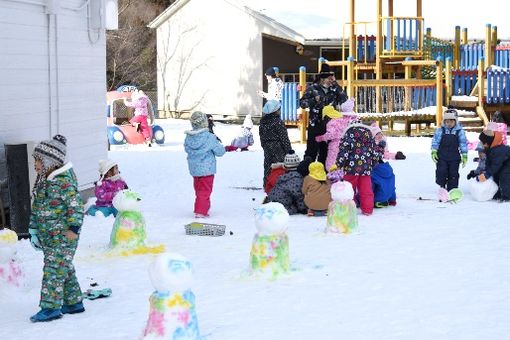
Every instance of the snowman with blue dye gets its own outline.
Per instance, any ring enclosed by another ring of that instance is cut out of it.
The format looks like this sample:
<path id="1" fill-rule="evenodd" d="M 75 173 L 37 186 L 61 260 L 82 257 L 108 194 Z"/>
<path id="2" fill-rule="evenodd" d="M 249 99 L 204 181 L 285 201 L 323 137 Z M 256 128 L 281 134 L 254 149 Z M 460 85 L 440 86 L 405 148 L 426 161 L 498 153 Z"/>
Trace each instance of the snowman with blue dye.
<path id="1" fill-rule="evenodd" d="M 289 272 L 290 267 L 289 262 L 289 241 L 286 232 L 289 220 L 289 214 L 282 204 L 275 202 L 271 202 L 256 208 L 255 215 L 255 223 L 257 231 L 253 239 L 250 255 L 250 273 L 254 275 L 259 275 L 273 279 Z"/>
<path id="2" fill-rule="evenodd" d="M 149 271 L 150 278 L 155 290 L 149 298 L 150 304 L 150 309 L 148 321 L 142 339 L 146 340 L 154 339 L 192 340 L 200 339 L 197 317 L 195 307 L 195 297 L 191 289 L 192 277 L 192 266 L 190 261 L 180 254 L 172 253 L 165 253 L 158 256 L 151 265 Z"/>

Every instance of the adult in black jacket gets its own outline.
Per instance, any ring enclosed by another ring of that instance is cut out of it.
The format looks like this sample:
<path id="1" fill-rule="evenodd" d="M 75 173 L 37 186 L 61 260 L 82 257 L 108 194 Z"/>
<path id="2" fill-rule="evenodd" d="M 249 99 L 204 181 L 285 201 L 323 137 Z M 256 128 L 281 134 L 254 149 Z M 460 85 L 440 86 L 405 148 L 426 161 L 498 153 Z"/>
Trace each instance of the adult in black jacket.
<path id="1" fill-rule="evenodd" d="M 322 110 L 324 106 L 331 105 L 338 109 L 342 103 L 346 101 L 347 97 L 336 81 L 334 74 L 330 69 L 329 65 L 323 63 L 317 82 L 308 87 L 300 100 L 300 107 L 304 109 L 309 108 L 309 119 L 307 131 L 307 147 L 304 155 L 325 164 L 328 146 L 326 142 L 317 142 L 315 137 L 325 133 L 327 120 L 325 120 L 322 114 Z"/>
<path id="2" fill-rule="evenodd" d="M 478 181 L 484 181 L 489 178 L 492 177 L 499 187 L 498 191 L 494 197 L 502 201 L 510 201 L 510 146 L 502 144 L 502 137 L 501 132 L 486 130 L 480 134 L 479 139 L 482 143 L 486 151 L 486 163 L 485 172 L 476 177 Z"/>
<path id="3" fill-rule="evenodd" d="M 271 164 L 281 162 L 283 162 L 286 154 L 291 148 L 290 142 L 286 128 L 280 116 L 280 111 L 281 105 L 279 101 L 274 100 L 270 100 L 263 106 L 263 116 L 260 121 L 259 132 L 260 139 L 264 154 L 264 176 L 263 180 L 264 186 L 271 169 Z"/>

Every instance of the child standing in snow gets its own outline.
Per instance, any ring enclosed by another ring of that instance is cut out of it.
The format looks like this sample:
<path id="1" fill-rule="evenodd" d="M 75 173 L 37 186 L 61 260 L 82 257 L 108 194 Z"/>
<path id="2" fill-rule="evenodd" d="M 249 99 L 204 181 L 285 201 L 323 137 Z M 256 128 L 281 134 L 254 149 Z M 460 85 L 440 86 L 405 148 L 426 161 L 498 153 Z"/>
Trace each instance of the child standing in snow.
<path id="1" fill-rule="evenodd" d="M 456 109 L 449 109 L 444 112 L 442 126 L 436 129 L 432 140 L 431 153 L 432 160 L 436 163 L 436 182 L 440 187 L 450 191 L 451 189 L 458 188 L 459 176 L 459 164 L 462 163 L 462 167 L 465 167 L 468 157 L 468 149 L 466 136 L 462 127 L 458 122 L 458 114 Z"/>
<path id="2" fill-rule="evenodd" d="M 354 99 L 352 97 L 340 105 L 342 113 L 335 110 L 333 106 L 329 105 L 324 107 L 322 112 L 323 118 L 328 117 L 330 118 L 326 126 L 326 133 L 315 138 L 317 142 L 328 142 L 328 151 L 325 166 L 326 170 L 329 172 L 331 168 L 335 163 L 339 148 L 340 138 L 347 127 L 350 121 L 355 120 L 357 116 L 353 111 L 354 105 Z"/>
<path id="3" fill-rule="evenodd" d="M 96 202 L 87 210 L 86 214 L 93 216 L 99 211 L 106 217 L 112 214 L 115 218 L 117 215 L 117 211 L 112 203 L 114 196 L 120 191 L 128 188 L 128 187 L 124 180 L 121 178 L 117 163 L 109 159 L 99 161 L 99 170 L 100 176 L 99 181 L 95 183 L 95 190 Z"/>
<path id="4" fill-rule="evenodd" d="M 253 127 L 253 123 L 250 115 L 248 114 L 245 118 L 239 135 L 233 139 L 230 145 L 225 147 L 226 151 L 236 151 L 237 149 L 241 149 L 241 151 L 248 151 L 248 147 L 253 145 L 254 143 L 253 135 L 251 131 Z"/>
<path id="5" fill-rule="evenodd" d="M 149 99 L 141 89 L 132 93 L 131 100 L 124 100 L 124 104 L 128 107 L 134 108 L 134 117 L 129 121 L 133 126 L 137 127 L 137 131 L 139 131 L 143 136 L 147 144 L 150 145 L 150 142 L 152 133 L 151 128 L 148 123 L 148 116 L 149 114 L 148 109 Z"/>
<path id="6" fill-rule="evenodd" d="M 33 199 L 29 230 L 31 237 L 31 243 L 36 250 L 42 250 L 44 255 L 44 264 L 40 303 L 41 310 L 29 319 L 33 322 L 48 321 L 60 318 L 64 314 L 80 313 L 85 310 L 82 301 L 82 292 L 75 274 L 75 270 L 72 262 L 78 243 L 79 235 L 83 220 L 83 203 L 79 194 L 77 181 L 71 162 L 65 163 L 66 153 L 66 138 L 61 135 L 55 135 L 52 140 L 43 141 L 36 146 L 33 153 L 37 175 L 33 190 Z"/>
<path id="7" fill-rule="evenodd" d="M 355 193 L 355 195 L 359 197 L 361 210 L 364 215 L 371 215 L 374 207 L 374 195 L 372 189 L 371 177 L 370 177 L 373 167 L 377 164 L 378 160 L 381 156 L 376 149 L 375 141 L 372 137 L 369 127 L 354 120 L 347 129 L 341 139 L 336 164 L 338 168 L 344 172 L 343 179 L 351 183 Z"/>
<path id="8" fill-rule="evenodd" d="M 286 128 L 280 116 L 280 111 L 281 105 L 279 101 L 274 100 L 270 100 L 263 106 L 263 116 L 260 121 L 259 132 L 260 140 L 264 153 L 264 171 L 263 184 L 265 185 L 266 181 L 271 169 L 271 164 L 281 162 L 283 162 L 286 154 L 291 149 L 291 145 Z"/>
<path id="9" fill-rule="evenodd" d="M 184 146 L 187 156 L 189 171 L 193 178 L 196 197 L 194 207 L 195 218 L 200 218 L 209 217 L 208 213 L 210 208 L 210 197 L 213 188 L 214 176 L 216 172 L 216 158 L 225 155 L 225 148 L 217 139 L 215 135 L 209 132 L 208 125 L 208 120 L 207 115 L 197 110 L 191 115 L 190 120 L 192 127 L 191 131 L 185 131 L 186 137 L 185 136 Z"/>
<path id="10" fill-rule="evenodd" d="M 309 166 L 309 175 L 304 178 L 302 189 L 304 196 L 304 202 L 308 209 L 308 216 L 325 216 L 328 206 L 331 201 L 331 194 L 330 192 L 331 184 L 327 178 L 323 163 L 317 162 L 312 162 Z"/>

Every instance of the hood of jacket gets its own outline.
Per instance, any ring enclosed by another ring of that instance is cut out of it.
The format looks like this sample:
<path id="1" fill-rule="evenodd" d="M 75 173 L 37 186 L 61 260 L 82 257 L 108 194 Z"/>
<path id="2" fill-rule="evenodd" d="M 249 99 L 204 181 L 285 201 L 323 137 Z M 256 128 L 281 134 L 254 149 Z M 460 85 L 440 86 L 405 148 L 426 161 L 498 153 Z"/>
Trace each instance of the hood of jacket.
<path id="1" fill-rule="evenodd" d="M 184 132 L 187 135 L 192 138 L 188 138 L 187 144 L 189 148 L 195 151 L 204 150 L 204 152 L 209 152 L 208 148 L 205 148 L 206 145 L 208 145 L 208 140 L 210 132 L 209 132 L 208 128 L 200 128 L 202 129 L 192 130 L 188 130 Z"/>

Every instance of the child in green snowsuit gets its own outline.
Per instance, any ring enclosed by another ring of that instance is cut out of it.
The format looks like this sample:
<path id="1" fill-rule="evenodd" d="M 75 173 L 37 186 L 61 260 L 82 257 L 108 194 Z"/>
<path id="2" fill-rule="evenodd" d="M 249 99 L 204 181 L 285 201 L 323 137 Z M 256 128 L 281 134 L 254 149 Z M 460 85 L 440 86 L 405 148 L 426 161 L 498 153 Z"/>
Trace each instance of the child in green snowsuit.
<path id="1" fill-rule="evenodd" d="M 31 322 L 48 321 L 60 318 L 64 314 L 80 313 L 84 311 L 82 300 L 82 292 L 75 274 L 75 270 L 72 261 L 77 247 L 80 230 L 83 222 L 83 203 L 78 191 L 77 179 L 70 162 L 65 163 L 66 151 L 66 138 L 61 135 L 55 135 L 52 140 L 43 141 L 36 146 L 33 153 L 37 178 L 33 190 L 33 199 L 29 230 L 31 237 L 31 243 L 36 250 L 42 250 L 44 254 L 44 262 L 40 304 L 41 310 L 30 318 Z"/>

